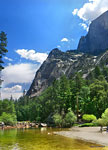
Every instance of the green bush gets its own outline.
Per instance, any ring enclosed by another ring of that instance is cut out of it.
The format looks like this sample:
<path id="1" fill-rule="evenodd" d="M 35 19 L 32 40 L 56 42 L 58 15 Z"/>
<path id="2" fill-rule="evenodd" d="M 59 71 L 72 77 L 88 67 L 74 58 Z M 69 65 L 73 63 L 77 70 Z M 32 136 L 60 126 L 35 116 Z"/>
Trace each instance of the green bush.
<path id="1" fill-rule="evenodd" d="M 97 119 L 96 116 L 91 114 L 92 115 L 86 114 L 85 113 L 82 117 L 83 120 L 87 122 L 90 122 Z"/>
<path id="2" fill-rule="evenodd" d="M 102 115 L 102 119 L 106 122 L 107 125 L 108 123 L 108 107 Z"/>
<path id="3" fill-rule="evenodd" d="M 5 112 L 4 111 L 0 117 L 0 122 L 4 122 L 6 126 L 7 125 L 15 125 L 17 121 L 16 116 L 15 114 L 9 114 Z"/>
<path id="4" fill-rule="evenodd" d="M 100 117 L 97 121 L 98 125 L 103 126 L 108 126 L 108 107 L 102 115 L 101 118 Z"/>
<path id="5" fill-rule="evenodd" d="M 62 116 L 60 114 L 56 113 L 56 115 L 55 113 L 53 117 L 55 125 L 59 126 L 60 128 L 62 124 Z"/>
<path id="6" fill-rule="evenodd" d="M 97 124 L 100 126 L 106 126 L 106 122 L 101 118 L 100 117 L 97 121 Z"/>
<path id="7" fill-rule="evenodd" d="M 97 120 L 93 120 L 92 123 L 95 125 L 93 126 L 98 126 L 98 120 L 96 119 Z"/>
<path id="8" fill-rule="evenodd" d="M 96 126 L 92 123 L 86 123 L 79 125 L 79 127 L 89 127 Z"/>
<path id="9" fill-rule="evenodd" d="M 64 119 L 65 121 L 65 125 L 66 127 L 70 127 L 76 122 L 77 118 L 71 109 L 70 107 L 68 110 L 68 113 L 66 115 Z"/>
<path id="10" fill-rule="evenodd" d="M 57 113 L 53 116 L 53 119 L 56 126 L 63 127 L 70 127 L 76 122 L 77 118 L 71 109 L 70 107 L 68 110 L 68 113 L 64 116 L 66 117 L 64 117 Z"/>

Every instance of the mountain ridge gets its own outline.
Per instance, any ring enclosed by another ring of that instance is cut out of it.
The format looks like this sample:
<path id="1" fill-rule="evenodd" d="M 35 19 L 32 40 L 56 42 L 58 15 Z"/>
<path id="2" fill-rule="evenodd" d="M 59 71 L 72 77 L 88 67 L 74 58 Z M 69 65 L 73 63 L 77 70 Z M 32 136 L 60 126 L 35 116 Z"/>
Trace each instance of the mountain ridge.
<path id="1" fill-rule="evenodd" d="M 101 66 L 102 62 L 103 63 L 107 65 L 108 55 L 108 51 L 107 51 L 101 55 L 97 56 L 89 55 L 91 54 L 78 53 L 70 52 L 69 55 L 68 54 L 68 52 L 63 52 L 63 56 L 63 58 L 61 54 L 60 56 L 56 55 L 56 59 L 54 56 L 53 59 L 51 54 L 50 53 L 47 59 L 44 62 L 36 73 L 35 77 L 32 83 L 30 88 L 27 93 L 27 95 L 31 97 L 38 96 L 49 86 L 50 86 L 55 79 L 59 80 L 62 75 L 66 75 L 69 79 L 72 75 L 73 77 L 76 73 L 77 72 L 81 72 L 83 76 L 83 78 L 86 78 L 90 73 L 90 72 L 94 70 L 97 65 Z M 59 50 L 58 54 L 60 54 L 61 53 L 59 49 L 58 52 Z M 69 56 L 70 56 L 67 60 L 67 55 Z M 64 57 L 64 56 L 66 56 L 66 60 Z"/>

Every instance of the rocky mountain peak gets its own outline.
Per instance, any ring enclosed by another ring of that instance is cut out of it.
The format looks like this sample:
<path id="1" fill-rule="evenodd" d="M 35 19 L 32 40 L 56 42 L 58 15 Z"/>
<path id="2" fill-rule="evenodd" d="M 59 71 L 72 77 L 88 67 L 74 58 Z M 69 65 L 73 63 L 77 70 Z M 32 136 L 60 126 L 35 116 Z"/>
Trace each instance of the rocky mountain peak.
<path id="1" fill-rule="evenodd" d="M 73 64 L 84 54 L 80 53 L 79 54 L 73 51 L 71 51 L 63 52 L 58 49 L 53 49 L 49 54 L 49 55 L 45 61 L 43 63 L 39 69 L 36 73 L 35 77 L 32 83 L 30 88 L 27 93 L 27 95 L 31 96 L 31 97 L 40 95 L 41 92 L 49 86 L 50 86 L 52 82 L 56 79 L 59 79 L 62 75 L 67 74 L 65 75 L 69 76 L 74 73 L 75 69 L 74 71 L 72 64 Z M 75 64 L 75 67 L 77 67 L 77 64 Z"/>
<path id="2" fill-rule="evenodd" d="M 63 54 L 63 52 L 57 48 L 56 48 L 52 50 L 49 54 L 48 58 L 56 58 Z"/>
<path id="3" fill-rule="evenodd" d="M 107 50 L 108 46 L 108 39 L 107 41 L 108 37 L 108 11 L 107 11 L 104 13 L 96 19 L 92 21 L 92 23 L 90 25 L 88 33 L 86 36 L 82 36 L 79 42 L 78 49 L 78 51 L 88 53 L 95 55 L 97 55 Z"/>

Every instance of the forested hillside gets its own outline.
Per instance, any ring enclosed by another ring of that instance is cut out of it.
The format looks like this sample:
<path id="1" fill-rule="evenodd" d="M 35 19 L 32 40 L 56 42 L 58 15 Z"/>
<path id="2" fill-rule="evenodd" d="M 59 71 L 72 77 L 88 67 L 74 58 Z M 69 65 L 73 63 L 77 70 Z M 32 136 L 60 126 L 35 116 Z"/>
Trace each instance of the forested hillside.
<path id="1" fill-rule="evenodd" d="M 67 79 L 65 75 L 60 78 L 60 80 L 55 80 L 52 85 L 45 90 L 39 97 L 30 98 L 30 99 L 26 96 L 22 97 L 17 101 L 15 101 L 15 106 L 17 118 L 20 121 L 28 120 L 40 122 L 46 122 L 53 123 L 53 118 L 54 114 L 59 114 L 63 116 L 64 116 L 68 113 L 70 108 L 78 117 L 79 114 L 83 115 L 84 114 L 94 114 L 98 119 L 107 107 L 108 109 L 108 68 L 104 67 L 100 69 L 100 67 L 96 66 L 94 70 L 89 75 L 88 79 L 83 79 L 81 73 L 76 73 L 75 77 L 73 77 L 69 79 Z"/>

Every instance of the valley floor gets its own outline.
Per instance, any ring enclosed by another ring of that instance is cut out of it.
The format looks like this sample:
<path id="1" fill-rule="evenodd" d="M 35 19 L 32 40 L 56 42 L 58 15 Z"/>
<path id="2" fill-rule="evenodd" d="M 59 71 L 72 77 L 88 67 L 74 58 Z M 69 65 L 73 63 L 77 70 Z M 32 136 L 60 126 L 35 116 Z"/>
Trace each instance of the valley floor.
<path id="1" fill-rule="evenodd" d="M 102 144 L 100 145 L 108 146 L 108 132 L 104 131 L 101 133 L 100 131 L 100 127 L 72 127 L 69 131 L 65 131 L 55 132 L 55 134 L 61 135 L 66 137 L 78 139 L 83 140 L 97 144 Z"/>

